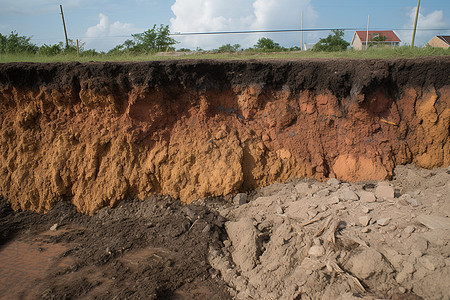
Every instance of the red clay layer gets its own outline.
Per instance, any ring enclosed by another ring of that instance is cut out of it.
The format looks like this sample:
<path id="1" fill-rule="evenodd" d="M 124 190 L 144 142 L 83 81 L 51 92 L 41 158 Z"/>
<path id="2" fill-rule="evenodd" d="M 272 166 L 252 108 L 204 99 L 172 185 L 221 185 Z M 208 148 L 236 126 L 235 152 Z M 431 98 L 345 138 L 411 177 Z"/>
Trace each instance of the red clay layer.
<path id="1" fill-rule="evenodd" d="M 431 58 L 415 60 L 330 60 L 286 61 L 192 61 L 136 63 L 0 64 L 0 86 L 1 124 L 0 147 L 1 195 L 8 198 L 15 209 L 29 209 L 44 212 L 63 197 L 71 198 L 81 212 L 90 213 L 128 197 L 144 198 L 155 193 L 167 194 L 187 202 L 202 197 L 228 195 L 296 177 L 312 177 L 322 180 L 332 176 L 347 181 L 381 180 L 391 178 L 395 165 L 413 162 L 424 168 L 448 166 L 450 162 L 449 125 L 450 121 L 450 85 L 448 74 L 450 58 Z"/>

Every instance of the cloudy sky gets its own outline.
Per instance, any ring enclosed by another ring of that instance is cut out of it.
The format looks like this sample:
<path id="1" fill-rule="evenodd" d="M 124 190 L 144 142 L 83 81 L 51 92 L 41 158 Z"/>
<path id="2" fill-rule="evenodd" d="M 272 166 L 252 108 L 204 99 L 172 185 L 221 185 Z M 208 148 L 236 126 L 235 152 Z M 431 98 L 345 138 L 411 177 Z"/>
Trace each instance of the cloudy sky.
<path id="1" fill-rule="evenodd" d="M 394 29 L 404 42 L 410 44 L 417 0 L 243 0 L 131 0 L 127 1 L 107 0 L 90 1 L 86 0 L 0 0 L 0 33 L 5 34 L 15 31 L 20 35 L 33 36 L 32 41 L 38 45 L 57 43 L 64 40 L 64 36 L 59 5 L 63 4 L 69 38 L 82 41 L 87 49 L 92 48 L 97 50 L 106 51 L 130 38 L 132 33 L 140 33 L 158 24 L 169 25 L 172 32 L 195 32 L 296 29 L 301 28 L 301 11 L 304 15 L 304 29 L 321 28 L 365 28 L 370 13 L 370 29 Z M 269 37 L 283 46 L 288 47 L 300 44 L 300 33 L 208 35 L 175 36 L 180 43 L 175 47 L 213 49 L 227 43 L 238 44 L 246 48 L 254 45 L 261 36 Z M 416 45 L 421 46 L 435 35 L 450 35 L 450 0 L 426 0 L 421 2 Z M 304 33 L 304 42 L 313 43 L 328 35 L 329 31 Z M 355 30 L 347 30 L 344 38 L 350 42 Z"/>

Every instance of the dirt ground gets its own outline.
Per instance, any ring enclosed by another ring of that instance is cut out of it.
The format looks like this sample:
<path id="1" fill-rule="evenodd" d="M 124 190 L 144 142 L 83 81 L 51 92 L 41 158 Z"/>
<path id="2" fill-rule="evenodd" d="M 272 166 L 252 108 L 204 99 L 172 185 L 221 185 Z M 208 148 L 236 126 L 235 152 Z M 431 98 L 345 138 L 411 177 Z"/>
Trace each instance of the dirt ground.
<path id="1" fill-rule="evenodd" d="M 283 184 L 274 184 L 248 194 L 239 194 L 232 199 L 204 199 L 187 206 L 167 197 L 152 197 L 144 201 L 132 200 L 123 201 L 115 208 L 103 208 L 93 216 L 82 215 L 67 201 L 61 201 L 45 215 L 28 212 L 13 212 L 5 200 L 0 201 L 0 299 L 284 299 L 450 299 L 450 167 L 426 171 L 410 165 L 396 167 L 394 180 L 387 182 L 346 183 L 331 179 L 326 183 L 309 179 L 293 180 Z"/>

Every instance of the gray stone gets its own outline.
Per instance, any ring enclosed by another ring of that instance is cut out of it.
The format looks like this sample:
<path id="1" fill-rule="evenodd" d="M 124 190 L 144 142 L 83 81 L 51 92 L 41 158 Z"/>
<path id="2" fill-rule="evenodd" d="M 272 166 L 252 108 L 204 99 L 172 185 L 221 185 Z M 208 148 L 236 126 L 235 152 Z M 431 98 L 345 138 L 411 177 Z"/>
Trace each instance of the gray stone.
<path id="1" fill-rule="evenodd" d="M 408 225 L 408 226 L 404 228 L 404 232 L 408 234 L 410 234 L 414 232 L 415 231 L 415 227 L 411 225 Z"/>
<path id="2" fill-rule="evenodd" d="M 330 198 L 328 203 L 331 204 L 338 204 L 340 202 L 340 198 L 336 196 L 334 196 Z"/>
<path id="3" fill-rule="evenodd" d="M 341 192 L 341 196 L 344 201 L 355 201 L 359 200 L 359 198 L 357 194 L 353 191 L 347 188 Z"/>
<path id="4" fill-rule="evenodd" d="M 391 201 L 394 199 L 394 194 L 395 192 L 393 187 L 388 185 L 382 184 L 384 185 L 380 185 L 381 183 L 376 187 L 375 194 L 377 198 L 378 199 L 382 199 L 386 200 Z"/>
<path id="5" fill-rule="evenodd" d="M 323 246 L 319 245 L 314 245 L 316 246 L 312 246 L 309 250 L 308 253 L 310 256 L 319 257 L 324 255 L 325 254 L 325 250 Z"/>
<path id="6" fill-rule="evenodd" d="M 284 213 L 283 208 L 279 206 L 277 206 L 276 209 L 277 214 L 281 214 L 280 215 Z"/>
<path id="7" fill-rule="evenodd" d="M 440 217 L 442 216 L 430 215 L 420 215 L 416 217 L 418 221 L 427 227 L 431 229 L 450 229 L 450 218 Z"/>
<path id="8" fill-rule="evenodd" d="M 329 188 L 325 189 L 324 189 L 317 192 L 316 195 L 319 197 L 325 197 L 329 195 L 330 193 L 331 192 L 327 189 Z"/>
<path id="9" fill-rule="evenodd" d="M 367 216 L 361 216 L 358 218 L 359 222 L 362 226 L 367 226 L 369 223 L 371 219 L 371 217 L 366 215 Z"/>
<path id="10" fill-rule="evenodd" d="M 367 207 L 363 206 L 362 205 L 361 210 L 364 212 L 362 213 L 366 213 L 366 214 L 370 212 L 372 210 Z"/>
<path id="11" fill-rule="evenodd" d="M 51 226 L 50 229 L 52 231 L 56 231 L 58 227 L 58 224 L 55 224 Z"/>
<path id="12" fill-rule="evenodd" d="M 389 224 L 391 219 L 392 218 L 381 218 L 383 219 L 378 219 L 377 222 L 377 224 L 381 226 L 385 226 Z"/>
<path id="13" fill-rule="evenodd" d="M 335 178 L 330 178 L 329 180 L 328 178 L 327 184 L 331 186 L 336 186 L 340 184 L 341 182 L 341 181 Z"/>
<path id="14" fill-rule="evenodd" d="M 244 193 L 238 193 L 233 199 L 233 203 L 236 205 L 243 205 L 247 203 L 248 195 Z"/>
<path id="15" fill-rule="evenodd" d="M 360 197 L 360 201 L 367 203 L 376 202 L 376 198 L 374 194 L 372 192 L 364 191 L 358 191 L 359 197 Z"/>
<path id="16" fill-rule="evenodd" d="M 410 205 L 414 207 L 416 207 L 422 205 L 422 203 L 418 200 L 414 198 L 410 197 L 412 196 L 408 194 L 402 194 L 404 195 L 400 196 L 399 200 L 403 200 L 404 201 Z"/>

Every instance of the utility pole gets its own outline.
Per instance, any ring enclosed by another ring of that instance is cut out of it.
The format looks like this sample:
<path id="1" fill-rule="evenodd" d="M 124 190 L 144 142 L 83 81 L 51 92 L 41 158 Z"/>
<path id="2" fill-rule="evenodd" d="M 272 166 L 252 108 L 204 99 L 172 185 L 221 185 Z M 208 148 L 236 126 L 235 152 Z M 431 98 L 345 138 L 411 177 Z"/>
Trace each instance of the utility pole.
<path id="1" fill-rule="evenodd" d="M 369 25 L 370 15 L 368 15 L 367 29 L 366 34 L 366 44 L 365 48 L 367 51 L 368 46 L 369 36 Z"/>
<path id="2" fill-rule="evenodd" d="M 418 3 L 416 13 L 414 26 L 412 40 L 411 47 L 414 47 L 415 38 L 416 30 L 418 19 L 419 12 L 420 0 L 418 0 Z"/>
<path id="3" fill-rule="evenodd" d="M 66 44 L 66 50 L 68 47 L 68 39 L 66 27 L 64 16 L 62 5 L 60 5 L 60 9 L 62 17 L 63 25 L 65 34 Z"/>
<path id="4" fill-rule="evenodd" d="M 301 51 L 303 51 L 303 12 L 302 10 L 301 21 Z"/>

